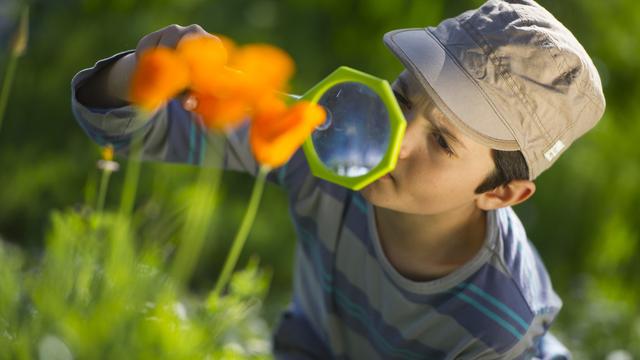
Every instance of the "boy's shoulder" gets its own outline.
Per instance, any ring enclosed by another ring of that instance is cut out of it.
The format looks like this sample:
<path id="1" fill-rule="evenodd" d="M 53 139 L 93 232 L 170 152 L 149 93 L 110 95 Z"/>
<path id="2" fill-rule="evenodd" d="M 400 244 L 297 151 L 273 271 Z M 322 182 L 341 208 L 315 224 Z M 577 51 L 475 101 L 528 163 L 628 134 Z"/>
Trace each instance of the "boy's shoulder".
<path id="1" fill-rule="evenodd" d="M 515 285 L 521 290 L 523 295 L 533 312 L 544 312 L 551 308 L 558 310 L 562 306 L 562 302 L 553 290 L 549 274 L 534 244 L 529 240 L 524 227 L 518 216 L 511 207 L 496 210 L 497 241 L 495 245 L 495 259 L 501 262 L 493 264 L 502 271 L 509 275 Z"/>
<path id="2" fill-rule="evenodd" d="M 490 212 L 489 218 L 492 241 L 486 245 L 490 254 L 482 265 L 470 276 L 459 282 L 455 287 L 456 296 L 448 307 L 451 315 L 470 332 L 503 355 L 519 354 L 528 349 L 535 348 L 538 341 L 544 335 L 562 306 L 562 302 L 552 288 L 549 275 L 534 246 L 529 240 L 523 225 L 514 211 L 509 207 Z"/>

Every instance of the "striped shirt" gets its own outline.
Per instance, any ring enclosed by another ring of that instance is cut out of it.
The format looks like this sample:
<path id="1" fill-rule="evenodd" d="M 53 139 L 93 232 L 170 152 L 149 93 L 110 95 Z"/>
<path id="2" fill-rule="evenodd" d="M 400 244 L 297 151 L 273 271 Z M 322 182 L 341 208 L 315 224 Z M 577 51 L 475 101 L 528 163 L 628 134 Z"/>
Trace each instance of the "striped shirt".
<path id="1" fill-rule="evenodd" d="M 285 313 L 275 335 L 275 353 L 278 358 L 395 359 L 483 359 L 550 358 L 550 349 L 556 346 L 555 359 L 569 358 L 568 352 L 547 331 L 562 304 L 551 285 L 547 271 L 514 211 L 508 208 L 488 212 L 486 237 L 483 246 L 473 259 L 450 274 L 433 281 L 417 282 L 402 276 L 390 263 L 380 245 L 372 206 L 358 193 L 312 176 L 302 151 L 297 151 L 285 166 L 270 172 L 268 179 L 286 189 L 291 215 L 297 235 L 292 306 Z M 143 133 L 143 159 L 201 165 L 205 163 L 204 154 L 220 156 L 226 169 L 243 171 L 256 175 L 258 167 L 249 150 L 246 126 L 226 135 L 208 133 L 197 116 L 184 110 L 178 101 L 173 100 L 149 117 L 130 106 L 113 109 L 91 109 L 79 103 L 75 95 L 76 89 L 99 69 L 127 53 L 123 52 L 101 61 L 77 74 L 72 81 L 72 109 L 77 120 L 86 133 L 99 144 L 113 144 L 119 152 L 126 152 L 134 133 Z"/>

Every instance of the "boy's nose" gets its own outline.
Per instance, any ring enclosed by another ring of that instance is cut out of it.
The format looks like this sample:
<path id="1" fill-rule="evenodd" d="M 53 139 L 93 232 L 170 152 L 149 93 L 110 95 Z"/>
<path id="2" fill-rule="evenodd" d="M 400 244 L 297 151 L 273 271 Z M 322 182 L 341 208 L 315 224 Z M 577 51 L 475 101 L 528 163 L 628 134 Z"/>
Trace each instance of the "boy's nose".
<path id="1" fill-rule="evenodd" d="M 399 153 L 398 158 L 399 160 L 404 159 L 405 159 L 409 156 L 410 152 L 410 150 L 406 140 L 406 135 L 403 139 L 401 147 Z"/>
<path id="2" fill-rule="evenodd" d="M 402 141 L 398 157 L 399 160 L 408 158 L 411 154 L 417 143 L 416 139 L 416 135 L 417 131 L 414 128 L 413 124 L 409 123 L 405 131 Z"/>

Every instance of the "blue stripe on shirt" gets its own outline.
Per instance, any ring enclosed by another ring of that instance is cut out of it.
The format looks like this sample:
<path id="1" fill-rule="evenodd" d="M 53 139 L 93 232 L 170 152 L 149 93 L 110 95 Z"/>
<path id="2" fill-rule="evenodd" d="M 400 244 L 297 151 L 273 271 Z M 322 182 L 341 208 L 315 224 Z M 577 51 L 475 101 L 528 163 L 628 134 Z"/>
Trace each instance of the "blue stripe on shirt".
<path id="1" fill-rule="evenodd" d="M 374 309 L 370 305 L 365 294 L 350 283 L 342 273 L 333 267 L 333 254 L 321 242 L 315 235 L 315 222 L 311 219 L 300 218 L 298 229 L 304 252 L 312 266 L 317 278 L 321 281 L 320 285 L 328 298 L 326 303 L 331 303 L 333 299 L 344 314 L 338 316 L 346 322 L 352 330 L 361 334 L 365 338 L 370 340 L 370 344 L 386 358 L 393 357 L 412 359 L 422 359 L 426 356 L 430 359 L 444 358 L 444 354 L 436 349 L 431 348 L 417 341 L 404 339 L 398 329 L 385 323 L 380 314 Z M 326 270 L 333 268 L 333 274 Z M 334 313 L 337 309 L 327 309 Z M 394 346 L 400 342 L 402 347 Z"/>
<path id="2" fill-rule="evenodd" d="M 523 319 L 532 320 L 533 314 L 512 280 L 490 265 L 486 264 L 466 282 L 464 287 L 450 291 L 450 296 L 438 297 L 444 306 L 437 306 L 438 301 L 431 296 L 426 296 L 419 294 L 410 294 L 402 290 L 408 300 L 420 304 L 429 304 L 434 306 L 444 315 L 452 316 L 473 335 L 498 352 L 503 352 L 520 340 L 528 327 L 528 323 Z M 352 199 L 352 205 L 347 211 L 345 224 L 366 247 L 371 256 L 375 256 L 372 245 L 364 240 L 372 238 L 368 235 L 367 215 L 368 209 L 358 193 Z M 316 266 L 325 267 L 333 266 L 330 253 L 324 261 L 318 261 Z M 313 219 L 307 219 L 301 221 L 311 227 L 309 233 L 314 233 L 315 223 Z M 323 192 L 330 191 L 336 196 L 336 191 L 330 187 L 321 187 Z M 476 289 L 486 289 L 490 287 L 489 292 L 484 291 L 480 292 Z M 504 341 L 510 337 L 512 341 Z M 523 331 L 517 330 L 523 327 Z M 314 241 L 319 242 L 319 238 Z"/>
<path id="3" fill-rule="evenodd" d="M 520 316 L 509 307 L 499 300 L 472 283 L 462 283 L 457 286 L 462 289 L 467 288 L 489 302 L 495 306 L 514 320 L 520 325 L 524 332 L 529 328 L 529 324 L 523 320 L 521 316 Z"/>
<path id="4" fill-rule="evenodd" d="M 514 342 L 522 338 L 534 316 L 528 304 L 511 278 L 503 274 L 498 270 L 487 264 L 472 277 L 472 281 L 458 285 L 458 291 L 450 292 L 460 300 L 474 307 L 477 312 L 493 322 L 501 328 L 496 334 L 500 334 L 505 331 L 514 337 Z M 348 228 L 353 231 L 366 247 L 371 256 L 376 257 L 372 244 L 364 239 L 373 239 L 365 233 L 369 231 L 366 225 L 367 212 L 369 208 L 360 194 L 356 194 L 353 198 L 354 207 L 358 212 L 348 212 L 348 216 L 345 221 Z M 418 304 L 436 304 L 440 302 L 432 296 L 426 296 L 418 294 L 411 294 L 407 291 L 400 289 L 408 299 Z M 499 351 L 507 349 L 497 345 L 504 343 L 502 336 L 484 336 L 484 342 Z M 462 325 L 473 334 L 484 333 L 486 329 L 479 328 L 466 321 L 461 321 Z M 444 313 L 458 319 L 463 317 L 456 313 L 459 309 L 452 308 L 453 312 Z M 442 296 L 438 298 L 446 303 L 451 298 Z"/>
<path id="5" fill-rule="evenodd" d="M 482 313 L 492 320 L 499 324 L 502 328 L 506 330 L 519 340 L 521 339 L 523 334 L 518 331 L 515 327 L 506 321 L 501 317 L 497 314 L 470 297 L 462 293 L 457 293 L 457 297 L 466 302 L 470 304 L 476 308 Z"/>
<path id="6" fill-rule="evenodd" d="M 458 296 L 462 300 L 468 300 L 467 303 L 479 304 L 476 308 L 481 312 L 498 322 L 503 328 L 519 338 L 526 332 L 529 327 L 529 322 L 533 320 L 534 315 L 529 306 L 520 292 L 511 279 L 501 273 L 496 269 L 492 267 L 485 267 L 485 274 L 480 274 L 476 278 L 477 284 L 469 282 L 460 284 L 458 286 L 460 290 L 468 289 L 498 309 L 500 313 L 506 314 L 507 321 L 492 311 L 485 311 L 486 307 L 481 304 L 468 295 Z M 359 224 L 361 228 L 369 208 L 359 193 L 353 199 L 353 203 L 358 210 L 362 212 L 362 216 L 352 215 L 354 218 L 347 218 L 347 226 L 351 229 L 356 228 Z M 498 278 L 490 284 L 486 282 L 480 283 L 481 279 L 485 279 L 485 277 Z M 365 236 L 357 231 L 353 231 L 357 234 L 359 239 L 372 239 L 372 236 Z M 372 243 L 365 244 L 371 256 L 376 256 L 373 252 Z M 515 324 L 523 331 L 517 330 L 513 331 Z M 523 316 L 527 318 L 528 322 L 523 319 Z M 490 292 L 496 293 L 493 296 Z"/>
<path id="7" fill-rule="evenodd" d="M 188 154 L 187 161 L 190 165 L 194 163 L 194 155 L 196 144 L 196 127 L 193 121 L 189 121 L 189 133 Z"/>

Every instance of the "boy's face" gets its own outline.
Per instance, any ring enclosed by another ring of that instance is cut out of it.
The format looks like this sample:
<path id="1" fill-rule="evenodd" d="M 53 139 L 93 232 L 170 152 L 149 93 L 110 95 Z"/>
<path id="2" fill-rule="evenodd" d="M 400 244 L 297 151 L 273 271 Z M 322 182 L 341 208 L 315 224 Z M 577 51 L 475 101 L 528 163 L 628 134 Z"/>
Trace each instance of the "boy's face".
<path id="1" fill-rule="evenodd" d="M 364 197 L 375 206 L 386 208 L 406 213 L 432 215 L 466 207 L 476 206 L 475 202 L 481 195 L 474 191 L 495 168 L 490 148 L 475 142 L 455 129 L 445 116 L 426 95 L 415 80 L 407 76 L 401 76 L 394 82 L 393 87 L 407 121 L 407 125 L 396 167 L 393 171 L 361 190 Z"/>

